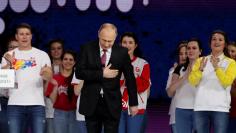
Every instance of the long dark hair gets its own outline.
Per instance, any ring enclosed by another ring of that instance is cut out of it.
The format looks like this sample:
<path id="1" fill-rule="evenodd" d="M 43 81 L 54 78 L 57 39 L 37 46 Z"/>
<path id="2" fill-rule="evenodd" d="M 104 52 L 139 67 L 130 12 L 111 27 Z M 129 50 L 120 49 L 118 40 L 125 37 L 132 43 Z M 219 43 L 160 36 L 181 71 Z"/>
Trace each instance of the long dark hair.
<path id="1" fill-rule="evenodd" d="M 180 41 L 178 44 L 178 46 L 176 50 L 176 52 L 178 56 L 177 61 L 178 61 L 178 65 L 180 61 L 179 59 L 180 51 L 184 46 L 187 50 L 187 45 L 188 41 L 183 40 L 185 41 Z"/>
<path id="2" fill-rule="evenodd" d="M 51 50 L 53 44 L 55 43 L 59 43 L 60 44 L 62 48 L 62 52 L 64 52 L 64 41 L 60 39 L 54 39 L 50 41 L 49 42 L 47 46 L 48 46 L 48 54 L 51 60 L 52 65 L 53 64 L 52 60 L 53 61 L 52 59 Z M 61 56 L 61 58 L 62 58 L 62 57 Z"/>
<path id="3" fill-rule="evenodd" d="M 201 55 L 200 53 L 199 57 L 202 56 L 202 52 L 203 48 L 202 50 L 202 44 L 200 40 L 201 39 L 199 39 L 195 37 L 191 38 L 188 40 L 187 46 L 189 43 L 190 42 L 197 42 L 198 47 L 201 52 Z M 186 62 L 184 65 L 184 71 L 186 71 L 188 66 L 190 62 L 188 56 Z"/>
<path id="4" fill-rule="evenodd" d="M 72 72 L 69 77 L 67 77 L 65 81 L 68 86 L 67 92 L 68 96 L 69 103 L 70 102 L 71 102 L 73 98 L 74 92 L 74 87 L 71 83 L 73 78 L 75 67 L 77 65 L 75 64 L 72 70 Z M 61 59 L 62 61 L 63 59 L 65 55 L 65 54 L 69 54 L 73 56 L 75 63 L 76 63 L 77 57 L 76 53 L 74 51 L 68 50 L 64 52 L 63 53 Z"/>
<path id="5" fill-rule="evenodd" d="M 120 40 L 120 42 L 121 44 L 124 37 L 129 37 L 133 38 L 136 45 L 137 46 L 134 51 L 134 56 L 138 57 L 143 58 L 142 53 L 139 47 L 138 43 L 138 39 L 135 33 L 131 32 L 126 32 L 122 34 Z"/>
<path id="6" fill-rule="evenodd" d="M 234 41 L 230 41 L 228 44 L 226 49 L 228 50 L 225 52 L 225 54 L 226 56 L 232 58 L 229 53 L 228 48 L 228 46 L 231 46 L 236 47 L 236 42 Z M 235 60 L 235 59 L 234 58 L 234 60 Z"/>
<path id="7" fill-rule="evenodd" d="M 225 32 L 221 30 L 216 30 L 212 32 L 210 38 L 209 42 L 210 42 L 211 45 L 211 42 L 213 35 L 217 33 L 217 34 L 221 34 L 224 38 L 225 42 L 225 46 L 223 52 L 225 55 L 229 57 L 227 53 L 227 46 L 229 42 L 228 36 L 227 36 L 226 32 Z"/>

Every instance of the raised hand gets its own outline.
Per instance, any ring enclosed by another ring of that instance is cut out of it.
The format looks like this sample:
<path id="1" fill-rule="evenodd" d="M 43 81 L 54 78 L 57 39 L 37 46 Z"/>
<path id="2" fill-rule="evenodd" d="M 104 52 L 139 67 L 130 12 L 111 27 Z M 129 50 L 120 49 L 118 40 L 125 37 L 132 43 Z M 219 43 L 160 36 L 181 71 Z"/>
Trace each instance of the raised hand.
<path id="1" fill-rule="evenodd" d="M 8 66 L 12 67 L 12 65 L 15 60 L 15 53 L 14 51 L 11 55 L 8 51 L 7 53 L 5 53 L 3 57 L 6 59 L 7 63 Z"/>
<path id="2" fill-rule="evenodd" d="M 106 78 L 115 78 L 118 74 L 119 71 L 116 69 L 110 69 L 111 65 L 110 63 L 108 66 L 104 67 L 103 72 L 103 77 Z"/>
<path id="3" fill-rule="evenodd" d="M 52 77 L 53 73 L 51 67 L 48 67 L 46 63 L 45 66 L 41 68 L 40 74 L 44 80 L 49 81 Z"/>

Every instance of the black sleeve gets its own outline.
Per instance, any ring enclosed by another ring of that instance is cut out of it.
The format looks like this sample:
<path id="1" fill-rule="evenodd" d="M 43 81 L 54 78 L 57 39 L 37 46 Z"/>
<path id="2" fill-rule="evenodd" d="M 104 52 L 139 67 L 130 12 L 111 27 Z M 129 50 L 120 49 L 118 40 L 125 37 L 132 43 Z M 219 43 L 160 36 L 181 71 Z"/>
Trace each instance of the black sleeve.
<path id="1" fill-rule="evenodd" d="M 123 70 L 124 75 L 126 80 L 126 84 L 128 92 L 129 98 L 129 106 L 136 106 L 138 105 L 137 90 L 136 81 L 133 71 L 133 67 L 131 63 L 130 57 L 129 57 L 127 49 L 125 49 L 122 51 L 124 56 L 123 61 L 124 61 Z"/>
<path id="2" fill-rule="evenodd" d="M 90 69 L 88 66 L 89 62 L 88 64 L 88 52 L 90 51 L 90 47 L 87 47 L 85 46 L 90 44 L 86 44 L 86 45 L 81 46 L 79 54 L 78 62 L 76 68 L 75 74 L 77 79 L 90 80 L 102 80 L 103 78 L 103 73 L 102 69 Z"/>
<path id="3" fill-rule="evenodd" d="M 173 73 L 178 74 L 176 75 L 180 75 L 180 71 L 183 66 L 184 65 L 178 65 L 175 69 Z"/>

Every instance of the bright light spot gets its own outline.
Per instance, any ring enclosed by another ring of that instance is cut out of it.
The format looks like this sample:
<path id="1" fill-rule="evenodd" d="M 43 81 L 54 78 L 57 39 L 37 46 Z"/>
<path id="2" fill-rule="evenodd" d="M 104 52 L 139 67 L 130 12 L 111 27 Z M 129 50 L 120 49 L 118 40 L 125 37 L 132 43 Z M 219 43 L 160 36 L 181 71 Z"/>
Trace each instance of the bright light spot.
<path id="1" fill-rule="evenodd" d="M 31 0 L 31 5 L 34 11 L 38 13 L 45 13 L 43 12 L 47 11 L 48 7 L 49 9 L 50 4 L 50 0 Z"/>
<path id="2" fill-rule="evenodd" d="M 2 34 L 5 29 L 5 24 L 2 18 L 0 18 L 0 34 Z"/>
<path id="3" fill-rule="evenodd" d="M 111 0 L 96 0 L 96 4 L 97 8 L 101 11 L 105 11 L 109 9 L 111 5 Z"/>
<path id="4" fill-rule="evenodd" d="M 79 10 L 84 11 L 86 11 L 89 7 L 91 3 L 91 0 L 75 0 L 76 6 Z"/>
<path id="5" fill-rule="evenodd" d="M 6 0 L 0 0 L 0 4 L 1 2 L 0 7 L 0 11 L 1 13 L 4 9 L 5 11 L 6 5 L 7 7 L 8 1 Z"/>
<path id="6" fill-rule="evenodd" d="M 144 7 L 145 5 L 146 7 L 149 3 L 149 0 L 143 0 Z"/>
<path id="7" fill-rule="evenodd" d="M 27 8 L 29 4 L 29 0 L 9 0 L 9 3 L 12 10 L 18 13 L 24 12 Z"/>
<path id="8" fill-rule="evenodd" d="M 131 10 L 133 5 L 133 0 L 116 0 L 116 4 L 118 8 L 121 12 L 127 12 Z"/>
<path id="9" fill-rule="evenodd" d="M 57 0 L 57 4 L 61 7 L 65 6 L 66 2 L 66 0 Z"/>

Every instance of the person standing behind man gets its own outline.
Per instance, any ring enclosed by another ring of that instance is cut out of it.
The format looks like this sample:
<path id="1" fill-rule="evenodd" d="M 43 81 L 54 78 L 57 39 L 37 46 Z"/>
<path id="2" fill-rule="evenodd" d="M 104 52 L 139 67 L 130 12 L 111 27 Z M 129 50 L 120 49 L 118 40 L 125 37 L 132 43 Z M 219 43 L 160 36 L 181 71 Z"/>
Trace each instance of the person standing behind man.
<path id="1" fill-rule="evenodd" d="M 54 39 L 50 41 L 48 45 L 49 45 L 49 50 L 48 54 L 51 60 L 51 65 L 53 72 L 53 74 L 59 74 L 61 70 L 62 55 L 64 51 L 64 41 L 59 39 Z M 46 124 L 45 133 L 55 133 L 53 125 L 54 111 L 53 104 L 49 97 L 45 97 L 45 104 L 46 120 Z M 48 84 L 47 82 L 44 87 L 47 88 Z M 48 89 L 44 89 L 46 90 Z"/>
<path id="2" fill-rule="evenodd" d="M 148 96 L 150 91 L 151 82 L 150 75 L 150 67 L 147 61 L 142 58 L 141 51 L 139 47 L 138 40 L 134 32 L 125 32 L 125 33 L 121 35 L 121 41 L 120 39 L 121 46 L 126 48 L 128 49 L 128 53 L 130 57 L 132 65 L 134 70 L 133 72 L 135 76 L 136 80 L 138 100 L 138 108 L 139 110 L 136 116 L 133 116 L 129 115 L 128 106 L 129 101 L 128 100 L 128 93 L 127 89 L 125 85 L 126 80 L 122 75 L 120 80 L 121 86 L 120 91 L 121 89 L 122 97 L 122 111 L 119 126 L 119 133 L 142 133 L 143 124 L 145 123 L 146 124 L 144 120 L 146 113 L 146 109 Z"/>
<path id="3" fill-rule="evenodd" d="M 8 92 L 9 88 L 4 89 L 6 88 L 2 89 L 0 89 L 0 119 L 1 117 L 0 122 L 0 133 L 7 133 L 9 132 L 8 129 L 7 111 L 8 96 Z M 16 39 L 14 38 L 16 37 L 12 37 L 8 40 L 7 47 L 7 51 L 10 51 L 18 47 L 19 44 L 18 43 Z"/>
<path id="4" fill-rule="evenodd" d="M 9 98 L 7 110 L 8 115 L 9 131 L 11 133 L 20 133 L 23 127 L 23 124 L 28 116 L 30 116 L 31 123 L 32 127 L 32 133 L 43 133 L 45 124 L 45 110 L 44 105 L 45 107 L 44 101 L 43 80 L 50 80 L 52 76 L 51 64 L 48 54 L 36 48 L 32 47 L 31 43 L 32 39 L 32 31 L 31 26 L 25 23 L 23 23 L 17 26 L 15 36 L 19 44 L 19 47 L 10 52 L 5 53 L 2 62 L 3 67 L 7 69 L 13 69 L 15 70 L 17 86 L 15 89 L 9 89 Z"/>
<path id="5" fill-rule="evenodd" d="M 137 105 L 138 105 L 137 96 L 137 88 L 133 71 L 130 58 L 126 49 L 114 44 L 115 40 L 117 36 L 117 29 L 115 25 L 108 23 L 103 23 L 98 32 L 98 41 L 94 41 L 87 44 L 81 47 L 80 56 L 79 55 L 78 65 L 76 69 L 76 78 L 84 80 L 84 84 L 81 93 L 79 112 L 85 116 L 86 124 L 88 133 L 100 133 L 104 125 L 104 133 L 118 133 L 119 122 L 121 111 L 121 104 L 120 81 L 121 74 L 123 71 L 126 81 L 126 85 L 128 90 L 130 111 L 133 116 L 137 114 L 138 110 Z"/>

